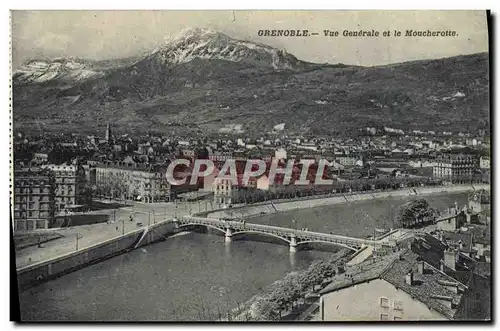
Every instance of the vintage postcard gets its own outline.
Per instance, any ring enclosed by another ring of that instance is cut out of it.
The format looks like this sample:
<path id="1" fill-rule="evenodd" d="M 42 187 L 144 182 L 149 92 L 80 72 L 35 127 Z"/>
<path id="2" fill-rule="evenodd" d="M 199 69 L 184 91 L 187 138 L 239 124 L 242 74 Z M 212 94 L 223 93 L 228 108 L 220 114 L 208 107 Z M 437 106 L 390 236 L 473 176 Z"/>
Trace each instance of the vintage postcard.
<path id="1" fill-rule="evenodd" d="M 485 11 L 64 11 L 11 11 L 12 91 L 11 232 L 14 254 L 13 275 L 14 320 L 25 322 L 56 321 L 103 322 L 115 321 L 296 322 L 491 321 L 491 232 L 490 167 L 491 154 L 489 37 L 490 15 Z"/>

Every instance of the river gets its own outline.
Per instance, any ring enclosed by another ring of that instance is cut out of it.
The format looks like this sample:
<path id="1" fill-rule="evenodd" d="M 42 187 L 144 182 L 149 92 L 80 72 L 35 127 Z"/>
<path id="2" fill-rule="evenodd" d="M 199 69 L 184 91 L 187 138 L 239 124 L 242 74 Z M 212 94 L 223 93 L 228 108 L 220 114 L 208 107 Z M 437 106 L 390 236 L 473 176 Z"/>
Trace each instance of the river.
<path id="1" fill-rule="evenodd" d="M 224 238 L 211 234 L 189 233 L 111 259 L 85 268 L 21 293 L 21 316 L 23 320 L 111 321 L 122 320 L 136 321 L 145 320 L 211 320 L 219 318 L 219 313 L 226 314 L 231 309 L 244 302 L 292 270 L 304 269 L 315 259 L 327 258 L 329 253 L 317 251 L 304 251 L 291 254 L 288 247 L 270 243 L 249 241 L 235 241 L 229 244 L 224 243 Z"/>
<path id="2" fill-rule="evenodd" d="M 21 319 L 27 321 L 144 321 L 153 320 L 178 321 L 214 320 L 224 315 L 229 310 L 246 301 L 289 272 L 306 268 L 316 259 L 328 258 L 329 253 L 318 251 L 300 251 L 291 255 L 288 247 L 265 242 L 247 241 L 235 241 L 229 244 L 224 243 L 224 238 L 213 234 L 189 233 L 124 254 L 69 274 L 21 293 Z M 290 226 L 290 219 L 296 219 L 297 227 L 307 227 L 313 231 L 324 231 L 363 237 L 372 233 L 374 223 L 378 227 L 390 226 L 385 220 L 391 219 L 393 207 L 411 199 L 399 197 L 314 208 L 254 218 L 251 222 Z M 434 195 L 425 197 L 433 207 L 443 209 L 457 201 L 461 207 L 467 202 L 467 193 L 443 195 Z"/>
<path id="3" fill-rule="evenodd" d="M 357 237 L 365 237 L 373 234 L 374 228 L 393 228 L 394 211 L 396 207 L 406 202 L 417 199 L 426 199 L 430 206 L 439 211 L 443 211 L 447 208 L 453 206 L 455 201 L 460 208 L 467 204 L 468 198 L 468 193 L 455 193 L 451 194 L 435 194 L 424 196 L 391 197 L 373 200 L 365 200 L 341 204 L 323 206 L 314 208 L 309 208 L 272 214 L 262 215 L 249 219 L 248 222 L 254 223 L 287 227 L 307 228 L 311 231 L 322 232 L 327 233 L 332 232 L 336 234 Z"/>

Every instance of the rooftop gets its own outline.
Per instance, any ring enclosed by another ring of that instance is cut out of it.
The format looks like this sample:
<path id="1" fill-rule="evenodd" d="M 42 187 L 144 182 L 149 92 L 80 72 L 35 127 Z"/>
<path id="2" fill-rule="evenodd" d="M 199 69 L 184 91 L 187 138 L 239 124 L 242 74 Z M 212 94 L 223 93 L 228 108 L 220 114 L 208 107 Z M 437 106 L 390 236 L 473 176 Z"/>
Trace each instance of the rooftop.
<path id="1" fill-rule="evenodd" d="M 470 233 L 461 233 L 457 232 L 443 231 L 443 239 L 446 243 L 447 244 L 452 246 L 454 245 L 458 245 L 462 244 L 462 249 L 461 247 L 460 251 L 469 252 L 472 250 L 472 234 Z"/>
<path id="2" fill-rule="evenodd" d="M 16 167 L 14 170 L 14 179 L 18 179 L 22 177 L 36 177 L 47 176 L 53 174 L 49 169 L 46 169 L 38 167 L 26 167 L 22 168 Z"/>
<path id="3" fill-rule="evenodd" d="M 395 253 L 382 258 L 374 259 L 370 258 L 360 263 L 350 267 L 348 267 L 344 273 L 336 275 L 332 278 L 332 282 L 321 291 L 320 294 L 324 294 L 365 282 L 375 279 L 380 278 L 381 274 L 393 263 L 398 259 L 400 253 Z"/>
<path id="4" fill-rule="evenodd" d="M 453 319 L 465 289 L 464 285 L 459 283 L 439 270 L 422 261 L 417 254 L 409 250 L 394 253 L 377 260 L 369 259 L 357 265 L 350 267 L 342 274 L 336 275 L 328 286 L 319 293 L 323 295 L 331 292 L 375 279 L 383 279 L 412 296 L 415 299 L 423 303 L 430 308 L 438 312 L 449 319 Z M 406 283 L 405 277 L 409 272 L 413 272 L 413 282 L 411 285 Z M 417 272 L 419 263 L 424 263 L 424 273 Z M 453 288 L 459 288 L 455 292 Z"/>
<path id="5" fill-rule="evenodd" d="M 152 171 L 164 171 L 168 168 L 166 165 L 155 165 L 146 163 L 126 162 L 122 162 L 118 161 L 116 162 L 109 161 L 105 162 L 96 163 L 95 168 L 112 168 L 128 170 Z"/>
<path id="6" fill-rule="evenodd" d="M 482 277 L 487 278 L 491 277 L 491 264 L 487 262 L 477 262 L 474 271 L 476 274 Z"/>
<path id="7" fill-rule="evenodd" d="M 449 247 L 437 238 L 429 234 L 425 234 L 412 242 L 411 249 L 414 253 L 419 255 L 426 263 L 437 269 L 440 269 L 442 261 L 444 258 L 444 251 Z M 474 261 L 462 254 L 458 254 L 458 259 L 454 270 L 443 265 L 444 271 L 447 275 L 464 284 L 468 284 L 472 275 L 471 269 L 474 265 Z"/>
<path id="8" fill-rule="evenodd" d="M 491 230 L 490 226 L 486 225 L 480 225 L 476 224 L 476 225 L 468 227 L 468 231 L 472 234 L 472 239 L 474 243 L 487 244 L 489 245 L 491 242 Z"/>
<path id="9" fill-rule="evenodd" d="M 454 279 L 450 277 L 428 264 L 424 262 L 424 273 L 417 273 L 417 264 L 422 262 L 417 254 L 411 251 L 405 251 L 407 252 L 382 274 L 381 278 L 392 284 L 398 288 L 404 291 L 430 308 L 438 312 L 449 319 L 453 319 L 465 288 Z M 405 277 L 411 271 L 413 271 L 413 277 L 414 281 L 412 285 L 406 284 Z M 450 288 L 454 286 L 458 286 L 458 293 L 456 293 Z M 451 301 L 451 305 L 444 303 Z"/>

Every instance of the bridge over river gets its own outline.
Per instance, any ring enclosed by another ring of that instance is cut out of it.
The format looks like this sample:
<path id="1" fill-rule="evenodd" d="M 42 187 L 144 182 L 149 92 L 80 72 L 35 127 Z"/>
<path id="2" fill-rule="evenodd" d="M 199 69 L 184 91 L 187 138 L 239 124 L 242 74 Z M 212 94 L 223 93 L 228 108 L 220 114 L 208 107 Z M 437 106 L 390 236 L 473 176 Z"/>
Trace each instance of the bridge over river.
<path id="1" fill-rule="evenodd" d="M 330 244 L 347 248 L 356 251 L 365 246 L 371 246 L 375 248 L 385 246 L 394 247 L 398 244 L 397 240 L 387 240 L 385 236 L 373 239 L 366 239 L 316 232 L 307 231 L 281 227 L 249 223 L 238 221 L 192 216 L 187 216 L 174 220 L 178 229 L 200 226 L 217 230 L 224 234 L 226 242 L 231 242 L 234 237 L 247 234 L 256 234 L 266 236 L 273 237 L 289 244 L 290 251 L 294 252 L 302 245 L 312 243 Z"/>

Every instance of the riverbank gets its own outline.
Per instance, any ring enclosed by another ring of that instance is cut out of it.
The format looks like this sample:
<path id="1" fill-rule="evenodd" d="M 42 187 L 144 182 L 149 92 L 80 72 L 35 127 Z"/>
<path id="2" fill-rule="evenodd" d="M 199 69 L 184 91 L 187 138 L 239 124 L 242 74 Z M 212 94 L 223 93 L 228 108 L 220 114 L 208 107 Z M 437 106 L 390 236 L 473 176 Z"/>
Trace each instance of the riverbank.
<path id="1" fill-rule="evenodd" d="M 364 193 L 358 193 L 338 194 L 327 197 L 311 197 L 296 199 L 272 201 L 250 205 L 246 205 L 224 210 L 219 210 L 205 213 L 208 217 L 219 218 L 234 218 L 243 217 L 247 218 L 264 215 L 310 208 L 320 207 L 330 205 L 350 203 L 360 201 L 374 200 L 393 197 L 416 196 L 428 196 L 436 194 L 451 193 L 459 193 L 482 189 L 490 190 L 490 185 L 481 184 L 479 185 L 464 185 L 425 187 L 406 188 L 390 191 L 376 191 Z"/>
<path id="2" fill-rule="evenodd" d="M 54 232 L 45 233 L 41 232 L 36 232 L 32 233 L 27 232 L 19 234 L 14 234 L 14 247 L 17 252 L 21 250 L 29 247 L 36 246 L 41 247 L 46 243 L 55 240 L 59 239 L 63 236 Z"/>
<path id="3" fill-rule="evenodd" d="M 142 229 L 134 232 L 108 240 L 104 242 L 71 253 L 56 257 L 18 269 L 17 270 L 17 279 L 19 291 L 22 291 L 79 269 L 125 252 L 133 247 L 134 243 L 136 243 L 142 234 Z"/>
<path id="4" fill-rule="evenodd" d="M 21 291 L 48 281 L 74 271 L 124 253 L 134 249 L 148 245 L 165 239 L 176 232 L 173 223 L 167 220 L 151 225 L 151 226 L 138 229 L 132 231 L 84 248 L 78 249 L 72 252 L 49 258 L 49 259 L 25 266 L 17 268 L 17 276 L 18 286 Z"/>
<path id="5" fill-rule="evenodd" d="M 109 215 L 110 222 L 66 227 L 55 229 L 56 228 L 33 231 L 27 231 L 17 232 L 13 235 L 34 234 L 42 234 L 56 233 L 62 236 L 58 239 L 52 240 L 45 243 L 41 247 L 35 246 L 27 247 L 21 250 L 16 250 L 16 269 L 22 268 L 31 265 L 57 257 L 75 252 L 75 250 L 92 246 L 114 238 L 121 234 L 125 234 L 165 220 L 184 216 L 194 212 L 200 212 L 199 208 L 204 207 L 197 204 L 187 203 L 177 207 L 175 203 L 147 203 L 130 202 L 129 206 L 116 209 L 111 208 L 118 205 L 112 201 L 108 208 L 86 213 L 90 215 L 94 213 L 105 213 Z"/>
<path id="6" fill-rule="evenodd" d="M 327 260 L 318 260 L 314 262 L 305 270 L 292 272 L 287 274 L 282 278 L 274 282 L 262 292 L 257 294 L 240 306 L 233 309 L 228 317 L 219 318 L 219 321 L 279 321 L 295 320 L 300 316 L 315 302 L 308 302 L 309 296 L 328 284 L 328 279 L 334 275 L 343 271 L 344 262 L 352 257 L 352 252 L 346 249 L 342 249 L 335 253 Z"/>

